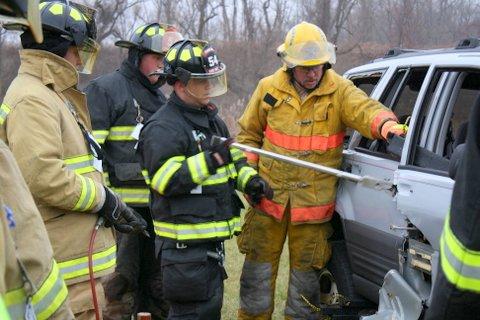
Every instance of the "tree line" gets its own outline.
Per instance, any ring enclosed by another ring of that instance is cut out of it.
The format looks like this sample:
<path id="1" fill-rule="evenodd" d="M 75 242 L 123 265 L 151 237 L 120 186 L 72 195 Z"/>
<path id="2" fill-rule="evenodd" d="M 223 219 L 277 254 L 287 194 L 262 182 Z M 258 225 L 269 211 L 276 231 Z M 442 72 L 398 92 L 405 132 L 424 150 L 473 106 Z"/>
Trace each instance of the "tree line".
<path id="1" fill-rule="evenodd" d="M 419 49 L 446 47 L 454 47 L 463 37 L 480 37 L 480 0 L 474 0 L 244 0 L 87 0 L 79 1 L 97 9 L 97 40 L 102 46 L 93 75 L 82 77 L 80 87 L 84 87 L 88 81 L 98 76 L 115 70 L 126 56 L 126 50 L 114 47 L 114 41 L 128 38 L 134 29 L 141 24 L 158 21 L 176 25 L 186 37 L 209 40 L 217 49 L 220 57 L 227 66 L 229 93 L 217 100 L 230 127 L 234 129 L 236 120 L 241 114 L 259 80 L 275 71 L 281 65 L 275 50 L 282 42 L 287 31 L 298 22 L 307 21 L 318 25 L 337 48 L 337 64 L 333 67 L 338 73 L 381 56 L 389 49 L 396 47 Z M 0 101 L 14 76 L 19 64 L 17 51 L 20 45 L 17 36 L 8 34 L 1 28 L 0 33 Z"/>

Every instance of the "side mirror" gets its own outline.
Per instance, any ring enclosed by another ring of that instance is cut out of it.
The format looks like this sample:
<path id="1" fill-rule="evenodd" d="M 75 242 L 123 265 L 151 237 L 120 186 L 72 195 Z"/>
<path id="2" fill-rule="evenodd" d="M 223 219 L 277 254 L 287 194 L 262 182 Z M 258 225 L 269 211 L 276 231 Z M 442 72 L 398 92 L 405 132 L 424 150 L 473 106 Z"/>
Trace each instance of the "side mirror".
<path id="1" fill-rule="evenodd" d="M 449 176 L 451 179 L 455 180 L 458 168 L 464 155 L 465 149 L 466 144 L 465 143 L 458 145 L 454 150 L 452 156 L 451 156 L 448 170 Z"/>

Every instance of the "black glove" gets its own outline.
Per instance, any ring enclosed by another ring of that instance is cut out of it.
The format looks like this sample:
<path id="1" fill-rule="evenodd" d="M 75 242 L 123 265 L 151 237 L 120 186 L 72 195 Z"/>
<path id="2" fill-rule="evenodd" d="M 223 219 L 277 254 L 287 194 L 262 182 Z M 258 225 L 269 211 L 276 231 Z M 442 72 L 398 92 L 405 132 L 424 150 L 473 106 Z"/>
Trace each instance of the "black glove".
<path id="1" fill-rule="evenodd" d="M 245 189 L 245 193 L 250 196 L 251 201 L 253 205 L 258 205 L 263 197 L 264 197 L 270 200 L 273 198 L 274 194 L 273 190 L 265 180 L 260 177 L 261 176 L 256 175 L 249 180 L 246 185 Z"/>
<path id="2" fill-rule="evenodd" d="M 229 139 L 222 140 L 218 137 L 214 136 L 208 149 L 208 153 L 213 164 L 215 170 L 232 162 L 233 160 L 231 156 L 230 149 L 230 145 L 235 141 L 231 138 L 227 138 Z"/>
<path id="3" fill-rule="evenodd" d="M 109 189 L 105 187 L 105 194 L 106 196 L 104 205 L 98 212 L 105 220 L 105 227 L 109 227 L 113 226 L 116 230 L 122 233 L 136 233 L 143 234 L 148 237 L 150 236 L 146 230 L 147 226 L 146 221 L 136 212 L 130 208 L 115 194 Z"/>

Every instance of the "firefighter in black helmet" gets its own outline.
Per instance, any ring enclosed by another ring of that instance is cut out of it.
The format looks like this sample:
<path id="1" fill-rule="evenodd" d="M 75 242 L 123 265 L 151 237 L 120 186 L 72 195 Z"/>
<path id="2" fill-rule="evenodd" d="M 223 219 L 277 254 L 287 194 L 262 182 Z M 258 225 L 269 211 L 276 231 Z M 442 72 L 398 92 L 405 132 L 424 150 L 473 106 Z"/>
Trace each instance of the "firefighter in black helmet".
<path id="1" fill-rule="evenodd" d="M 95 79 L 85 89 L 91 116 L 94 137 L 104 150 L 106 158 L 104 162 L 106 179 L 114 191 L 131 207 L 141 214 L 149 223 L 150 239 L 135 235 L 121 235 L 117 237 L 118 254 L 116 271 L 108 280 L 106 286 L 107 305 L 104 314 L 105 320 L 127 318 L 139 311 L 149 311 L 155 319 L 164 319 L 169 309 L 162 298 L 160 272 L 154 253 L 154 239 L 153 224 L 148 205 L 150 192 L 142 174 L 135 152 L 139 131 L 152 114 L 164 104 L 166 100 L 160 88 L 164 82 L 158 76 L 149 74 L 162 68 L 164 57 L 171 44 L 184 38 L 172 25 L 151 23 L 137 27 L 133 32 L 129 41 L 123 40 L 115 42 L 117 46 L 128 49 L 128 55 L 118 70 Z"/>
<path id="2" fill-rule="evenodd" d="M 152 116 L 141 132 L 138 151 L 142 158 L 141 163 L 148 172 L 151 181 L 150 186 L 152 192 L 150 206 L 153 217 L 156 237 L 156 250 L 162 252 L 160 257 L 162 269 L 164 297 L 170 304 L 169 319 L 220 319 L 223 296 L 223 280 L 227 277 L 224 268 L 224 240 L 229 239 L 240 230 L 240 215 L 241 203 L 234 189 L 259 197 L 266 195 L 271 196 L 270 189 L 253 168 L 248 166 L 243 152 L 229 147 L 231 141 L 227 127 L 217 114 L 218 108 L 209 101 L 227 92 L 226 67 L 218 58 L 216 51 L 205 42 L 185 40 L 174 44 L 166 54 L 163 74 L 174 91 L 164 106 Z M 212 136 L 220 136 L 228 138 L 220 143 Z"/>
<path id="3" fill-rule="evenodd" d="M 76 67 L 79 73 L 90 74 L 93 68 L 100 46 L 95 40 L 96 36 L 96 26 L 94 17 L 95 11 L 89 7 L 78 4 L 67 5 L 62 3 L 51 2 L 43 2 L 39 5 L 44 38 L 42 43 L 37 43 L 38 36 L 36 36 L 34 31 L 30 30 L 22 33 L 21 38 L 21 42 L 24 49 L 32 49 L 48 51 L 64 58 Z M 8 30 L 27 30 L 24 23 L 6 23 L 3 27 Z"/>
<path id="4" fill-rule="evenodd" d="M 94 10 L 74 3 L 69 4 L 59 1 L 47 1 L 39 4 L 44 38 L 43 43 L 37 43 L 29 29 L 21 35 L 21 42 L 24 49 L 19 52 L 21 62 L 17 77 L 11 83 L 1 107 L 0 139 L 8 144 L 17 162 L 37 204 L 53 248 L 59 271 L 67 286 L 71 308 L 76 319 L 95 319 L 95 311 L 102 312 L 94 306 L 89 278 L 91 268 L 96 282 L 99 305 L 103 307 L 104 295 L 101 278 L 114 272 L 116 257 L 116 246 L 113 230 L 106 227 L 113 226 L 118 232 L 146 232 L 147 224 L 139 215 L 125 205 L 118 196 L 104 186 L 102 175 L 102 154 L 99 146 L 92 137 L 90 119 L 84 94 L 78 90 L 78 71 L 86 73 L 91 72 L 99 47 L 95 40 L 96 32 Z M 96 240 L 89 251 L 90 234 L 97 229 Z M 7 29 L 24 29 L 22 24 L 6 24 Z M 105 221 L 104 227 L 97 224 L 100 215 Z M 48 282 L 50 286 L 57 286 L 52 282 Z M 48 318 L 44 314 L 38 318 Z"/>

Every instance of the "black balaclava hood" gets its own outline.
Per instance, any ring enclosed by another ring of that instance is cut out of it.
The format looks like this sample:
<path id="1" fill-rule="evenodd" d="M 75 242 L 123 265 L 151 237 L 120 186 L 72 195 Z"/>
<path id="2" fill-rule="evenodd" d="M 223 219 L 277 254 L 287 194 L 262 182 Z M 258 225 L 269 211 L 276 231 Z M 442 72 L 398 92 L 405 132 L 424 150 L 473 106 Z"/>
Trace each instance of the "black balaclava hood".
<path id="1" fill-rule="evenodd" d="M 139 79 L 143 85 L 150 89 L 157 89 L 164 85 L 166 83 L 166 79 L 163 77 L 159 77 L 159 79 L 155 84 L 151 84 L 146 76 L 141 73 L 139 69 L 141 60 L 144 55 L 149 53 L 153 53 L 153 52 L 146 50 L 141 50 L 135 47 L 133 47 L 128 50 L 128 54 L 127 61 L 138 70 L 138 75 Z M 144 81 L 146 80 L 147 82 Z"/>
<path id="2" fill-rule="evenodd" d="M 37 43 L 34 38 L 30 31 L 25 31 L 21 36 L 21 44 L 24 49 L 34 49 L 47 51 L 55 54 L 63 58 L 64 58 L 68 50 L 69 46 L 72 46 L 72 41 L 66 39 L 60 36 L 60 34 L 56 33 L 49 32 L 44 30 L 44 41 L 41 43 Z"/>

